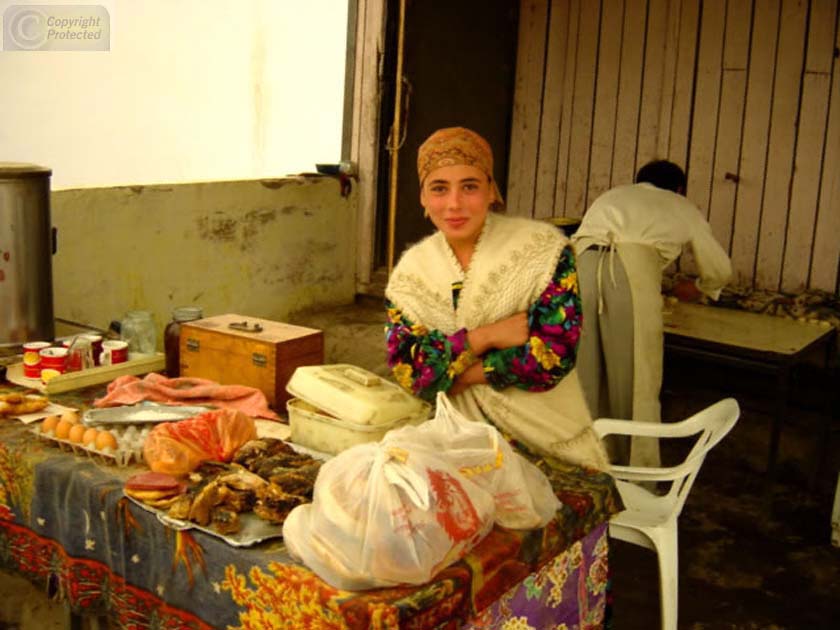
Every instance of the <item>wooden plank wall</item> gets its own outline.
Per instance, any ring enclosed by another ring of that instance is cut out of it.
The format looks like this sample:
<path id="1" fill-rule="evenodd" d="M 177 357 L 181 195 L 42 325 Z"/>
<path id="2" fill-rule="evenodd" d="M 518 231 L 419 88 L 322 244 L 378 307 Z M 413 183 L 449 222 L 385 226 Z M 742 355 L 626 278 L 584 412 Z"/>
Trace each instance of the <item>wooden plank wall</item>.
<path id="1" fill-rule="evenodd" d="M 652 158 L 667 158 L 687 167 L 689 196 L 707 216 L 715 234 L 732 257 L 736 285 L 795 292 L 808 288 L 837 292 L 840 249 L 840 37 L 838 0 L 521 0 L 520 47 L 517 63 L 516 105 L 513 113 L 508 198 L 509 212 L 532 217 L 581 216 L 590 203 L 608 187 L 630 182 L 636 170 Z"/>

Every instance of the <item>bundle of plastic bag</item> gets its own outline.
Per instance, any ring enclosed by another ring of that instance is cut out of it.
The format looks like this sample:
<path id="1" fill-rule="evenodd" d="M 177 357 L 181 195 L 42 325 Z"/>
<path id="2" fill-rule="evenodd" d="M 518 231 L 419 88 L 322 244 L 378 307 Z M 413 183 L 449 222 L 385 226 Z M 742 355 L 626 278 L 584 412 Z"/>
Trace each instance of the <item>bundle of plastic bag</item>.
<path id="1" fill-rule="evenodd" d="M 420 444 L 437 451 L 464 475 L 488 491 L 494 498 L 495 522 L 503 527 L 514 529 L 531 529 L 543 527 L 550 522 L 561 505 L 545 475 L 534 465 L 516 452 L 494 426 L 487 423 L 468 419 L 453 405 L 444 392 L 437 395 L 435 418 L 418 426 L 408 426 L 388 433 L 383 439 L 383 444 L 409 448 L 411 444 Z"/>
<path id="2" fill-rule="evenodd" d="M 427 582 L 439 571 L 462 557 L 488 533 L 493 524 L 494 498 L 483 488 L 466 477 L 440 453 L 419 443 L 409 447 L 369 442 L 344 451 L 323 465 L 316 481 L 312 503 L 296 507 L 284 522 L 283 534 L 287 549 L 333 587 L 351 590 Z"/>
<path id="3" fill-rule="evenodd" d="M 256 438 L 256 425 L 252 418 L 239 411 L 228 409 L 220 409 L 206 412 L 194 417 L 175 422 L 167 422 L 155 426 L 144 441 L 144 459 L 153 471 L 177 475 L 189 473 L 204 461 L 230 461 L 237 450 L 246 442 Z"/>

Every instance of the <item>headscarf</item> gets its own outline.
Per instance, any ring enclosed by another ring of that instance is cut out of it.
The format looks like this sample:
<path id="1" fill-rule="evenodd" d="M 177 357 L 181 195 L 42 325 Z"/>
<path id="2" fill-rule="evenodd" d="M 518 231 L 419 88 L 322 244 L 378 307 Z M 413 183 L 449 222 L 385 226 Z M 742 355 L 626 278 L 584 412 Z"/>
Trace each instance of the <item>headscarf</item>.
<path id="1" fill-rule="evenodd" d="M 464 127 L 452 127 L 437 130 L 423 142 L 418 151 L 417 165 L 419 181 L 421 187 L 428 174 L 441 167 L 457 165 L 466 165 L 476 167 L 487 175 L 495 193 L 498 203 L 502 204 L 503 200 L 493 176 L 493 154 L 489 143 L 477 133 Z"/>

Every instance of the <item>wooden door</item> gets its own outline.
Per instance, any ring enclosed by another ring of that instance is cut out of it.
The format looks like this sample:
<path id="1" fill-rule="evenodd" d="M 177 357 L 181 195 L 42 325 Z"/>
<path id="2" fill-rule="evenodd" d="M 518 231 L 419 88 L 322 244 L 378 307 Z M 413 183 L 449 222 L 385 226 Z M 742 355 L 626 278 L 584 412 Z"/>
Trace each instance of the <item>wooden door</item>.
<path id="1" fill-rule="evenodd" d="M 486 138 L 493 148 L 496 161 L 495 174 L 503 194 L 506 186 L 510 131 L 510 116 L 513 100 L 518 18 L 518 3 L 507 0 L 409 0 L 406 5 L 403 59 L 404 91 L 403 112 L 404 140 L 399 151 L 395 237 L 396 259 L 406 247 L 432 232 L 433 227 L 424 217 L 420 204 L 416 165 L 417 150 L 427 136 L 440 127 L 467 126 Z M 396 27 L 399 3 L 391 0 L 387 6 L 386 54 L 384 71 L 386 90 L 382 96 L 377 203 L 376 266 L 386 266 L 388 199 L 390 157 L 385 147 L 390 125 L 394 115 L 394 79 L 397 38 Z"/>

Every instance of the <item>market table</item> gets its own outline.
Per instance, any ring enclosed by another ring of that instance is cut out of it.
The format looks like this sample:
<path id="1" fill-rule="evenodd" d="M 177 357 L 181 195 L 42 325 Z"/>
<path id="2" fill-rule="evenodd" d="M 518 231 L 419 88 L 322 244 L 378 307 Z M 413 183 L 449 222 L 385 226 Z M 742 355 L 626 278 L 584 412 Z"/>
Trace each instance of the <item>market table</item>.
<path id="1" fill-rule="evenodd" d="M 289 556 L 280 538 L 249 547 L 236 547 L 198 530 L 175 531 L 161 524 L 154 515 L 132 503 L 122 493 L 123 481 L 141 467 L 118 467 L 81 454 L 64 451 L 34 435 L 31 428 L 14 420 L 0 420 L 0 567 L 20 573 L 69 605 L 74 614 L 106 616 L 112 627 L 184 629 L 349 628 L 496 628 L 508 619 L 520 618 L 533 628 L 565 623 L 570 627 L 598 626 L 604 615 L 607 578 L 607 518 L 621 507 L 610 475 L 571 467 L 551 472 L 550 479 L 564 506 L 545 529 L 523 532 L 495 528 L 466 558 L 444 570 L 427 585 L 348 593 L 331 587 Z M 76 400 L 53 398 L 58 403 L 78 403 L 86 394 L 76 392 Z"/>
<path id="2" fill-rule="evenodd" d="M 826 323 L 803 321 L 734 309 L 678 302 L 668 306 L 664 314 L 665 346 L 666 353 L 711 361 L 745 368 L 774 377 L 775 408 L 769 444 L 766 474 L 769 483 L 774 479 L 782 426 L 788 414 L 792 369 L 807 356 L 821 347 L 825 353 L 825 363 L 828 368 L 834 348 L 835 329 Z"/>

